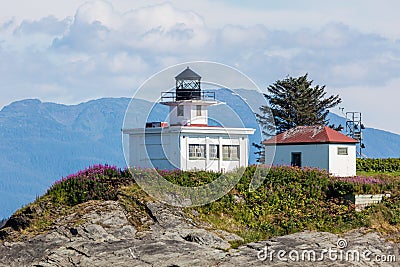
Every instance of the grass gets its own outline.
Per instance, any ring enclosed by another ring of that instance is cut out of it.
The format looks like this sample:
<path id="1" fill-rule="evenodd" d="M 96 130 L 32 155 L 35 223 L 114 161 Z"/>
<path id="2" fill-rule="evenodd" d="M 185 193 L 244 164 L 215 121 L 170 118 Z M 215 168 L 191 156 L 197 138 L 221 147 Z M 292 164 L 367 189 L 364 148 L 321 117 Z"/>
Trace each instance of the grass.
<path id="1" fill-rule="evenodd" d="M 399 179 L 394 179 L 392 175 L 382 183 L 376 183 L 362 177 L 355 179 L 334 179 L 326 172 L 314 169 L 302 169 L 294 167 L 274 167 L 270 171 L 256 166 L 246 168 L 240 181 L 230 192 L 218 200 L 209 204 L 185 209 L 188 215 L 212 228 L 224 230 L 242 236 L 243 242 L 236 241 L 231 244 L 236 247 L 243 243 L 252 242 L 305 230 L 325 231 L 339 233 L 361 227 L 373 229 L 389 236 L 392 240 L 399 241 L 400 223 L 400 202 Z M 129 221 L 139 231 L 147 231 L 154 220 L 145 203 L 155 200 L 148 195 L 135 183 L 135 179 L 152 178 L 145 170 L 134 171 L 132 176 L 128 171 L 109 166 L 97 165 L 69 176 L 57 182 L 42 196 L 32 203 L 17 211 L 10 219 L 18 219 L 22 224 L 2 240 L 19 240 L 45 232 L 57 226 L 58 219 L 68 214 L 76 213 L 79 215 L 86 207 L 105 200 L 118 201 L 125 210 Z M 392 197 L 361 212 L 356 212 L 354 206 L 341 197 L 362 190 L 366 193 L 379 191 L 387 188 L 391 189 Z M 197 186 L 208 183 L 218 178 L 221 174 L 209 172 L 158 171 L 164 177 L 174 183 L 187 186 Z M 261 186 L 254 191 L 248 191 L 252 178 L 266 178 Z M 84 223 L 78 216 L 74 222 L 75 226 Z"/>
<path id="2" fill-rule="evenodd" d="M 369 176 L 373 177 L 382 176 L 399 177 L 400 177 L 400 171 L 387 172 L 383 172 L 367 171 L 357 171 L 357 175 L 364 176 Z"/>
<path id="3" fill-rule="evenodd" d="M 4 240 L 15 241 L 23 241 L 29 238 L 46 232 L 52 228 L 55 224 L 55 221 L 59 218 L 67 215 L 79 210 L 78 206 L 72 206 L 63 205 L 59 203 L 54 203 L 50 195 L 47 194 L 36 199 L 36 201 L 18 210 L 13 214 L 9 220 L 17 219 L 19 223 L 13 231 L 9 235 L 4 238 Z"/>
<path id="4" fill-rule="evenodd" d="M 395 242 L 400 243 L 400 191 L 395 191 L 390 198 L 384 199 L 381 203 L 373 205 L 367 208 L 365 212 L 369 218 L 371 223 L 370 228 L 379 232 L 384 235 L 387 239 Z"/>
<path id="5" fill-rule="evenodd" d="M 139 231 L 144 231 L 150 229 L 150 225 L 154 223 L 146 207 L 145 203 L 149 201 L 153 201 L 153 199 L 149 196 L 136 184 L 132 184 L 121 188 L 118 194 L 118 199 L 119 203 L 123 206 L 127 213 L 127 218 L 130 223 Z"/>

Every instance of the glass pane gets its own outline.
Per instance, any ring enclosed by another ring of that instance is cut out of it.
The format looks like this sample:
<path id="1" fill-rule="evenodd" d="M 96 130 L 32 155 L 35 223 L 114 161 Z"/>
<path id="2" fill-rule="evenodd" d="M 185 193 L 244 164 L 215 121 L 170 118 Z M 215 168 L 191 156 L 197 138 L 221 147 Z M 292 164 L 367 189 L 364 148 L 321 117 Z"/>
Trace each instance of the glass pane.
<path id="1" fill-rule="evenodd" d="M 196 112 L 197 110 L 196 115 L 197 116 L 201 116 L 202 114 L 201 113 L 202 109 L 201 105 L 197 105 L 196 108 Z"/>
<path id="2" fill-rule="evenodd" d="M 338 147 L 338 152 L 337 150 L 338 155 L 348 155 L 348 148 L 346 147 Z"/>
<path id="3" fill-rule="evenodd" d="M 205 145 L 195 144 L 189 144 L 189 159 L 204 159 L 206 154 L 205 153 Z"/>
<path id="4" fill-rule="evenodd" d="M 228 160 L 229 158 L 229 146 L 223 146 L 223 158 L 224 160 Z"/>
<path id="5" fill-rule="evenodd" d="M 231 159 L 238 159 L 238 146 L 231 146 Z"/>
<path id="6" fill-rule="evenodd" d="M 239 146 L 235 145 L 227 145 L 223 146 L 223 159 L 226 160 L 238 160 L 239 158 Z"/>
<path id="7" fill-rule="evenodd" d="M 177 108 L 177 116 L 184 116 L 184 106 L 179 105 Z"/>
<path id="8" fill-rule="evenodd" d="M 209 158 L 211 159 L 215 159 L 219 157 L 218 149 L 218 145 L 210 145 L 209 148 Z"/>

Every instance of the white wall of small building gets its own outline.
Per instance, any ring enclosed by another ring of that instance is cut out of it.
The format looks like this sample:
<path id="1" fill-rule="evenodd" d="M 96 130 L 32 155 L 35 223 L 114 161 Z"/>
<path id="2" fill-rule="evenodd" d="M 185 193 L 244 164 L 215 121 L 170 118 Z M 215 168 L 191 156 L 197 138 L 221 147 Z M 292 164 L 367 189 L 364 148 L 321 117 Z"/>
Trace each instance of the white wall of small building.
<path id="1" fill-rule="evenodd" d="M 266 162 L 273 162 L 272 165 L 286 165 L 290 166 L 292 163 L 292 153 L 300 152 L 301 154 L 302 167 L 309 167 L 323 169 L 327 170 L 334 175 L 343 177 L 348 176 L 356 176 L 356 148 L 355 144 L 299 144 L 297 145 L 277 145 L 274 152 L 273 146 L 265 146 L 265 152 Z M 338 155 L 338 147 L 348 147 L 348 155 Z"/>
<path id="2" fill-rule="evenodd" d="M 356 144 L 329 144 L 329 172 L 336 176 L 346 177 L 349 176 L 356 176 Z M 338 155 L 338 148 L 347 148 L 348 155 Z"/>

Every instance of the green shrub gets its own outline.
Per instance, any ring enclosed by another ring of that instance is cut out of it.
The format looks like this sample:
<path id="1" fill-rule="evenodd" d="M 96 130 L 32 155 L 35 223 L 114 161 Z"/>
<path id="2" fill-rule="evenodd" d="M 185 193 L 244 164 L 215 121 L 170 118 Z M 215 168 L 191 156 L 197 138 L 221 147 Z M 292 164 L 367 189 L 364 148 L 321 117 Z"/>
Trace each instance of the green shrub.
<path id="1" fill-rule="evenodd" d="M 358 158 L 356 162 L 356 167 L 357 171 L 362 172 L 381 172 L 379 173 L 386 172 L 400 172 L 400 158 L 396 158 L 376 159 L 369 158 L 367 159 L 362 159 Z"/>
<path id="2" fill-rule="evenodd" d="M 303 169 L 295 167 L 273 167 L 269 169 L 262 167 L 250 166 L 245 171 L 241 180 L 231 192 L 215 202 L 196 208 L 202 215 L 203 219 L 207 220 L 218 228 L 222 228 L 229 231 L 233 231 L 246 238 L 245 242 L 252 241 L 251 237 L 256 236 L 265 238 L 278 235 L 288 234 L 307 229 L 312 230 L 339 232 L 357 227 L 369 225 L 369 221 L 365 214 L 356 212 L 355 207 L 341 198 L 335 197 L 352 193 L 355 188 L 351 181 L 334 180 L 327 172 L 308 168 Z M 249 191 L 250 180 L 265 178 L 262 185 L 254 191 Z M 246 233 L 254 233 L 249 235 Z"/>

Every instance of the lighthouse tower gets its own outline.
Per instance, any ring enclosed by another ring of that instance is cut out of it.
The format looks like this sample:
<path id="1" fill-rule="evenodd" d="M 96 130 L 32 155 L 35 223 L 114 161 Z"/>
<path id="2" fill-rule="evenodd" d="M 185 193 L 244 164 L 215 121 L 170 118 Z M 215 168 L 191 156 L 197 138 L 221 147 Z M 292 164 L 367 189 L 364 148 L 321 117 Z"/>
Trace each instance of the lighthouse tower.
<path id="1" fill-rule="evenodd" d="M 176 83 L 175 92 L 163 92 L 161 98 L 161 103 L 170 107 L 170 116 L 169 118 L 171 126 L 208 126 L 208 106 L 216 104 L 214 91 L 202 91 L 200 81 L 202 78 L 188 67 L 185 70 L 175 77 Z"/>
<path id="2" fill-rule="evenodd" d="M 142 167 L 164 169 L 201 170 L 210 170 L 220 172 L 224 172 L 248 165 L 248 135 L 253 134 L 256 129 L 244 128 L 232 128 L 208 126 L 208 107 L 218 103 L 215 98 L 215 91 L 202 91 L 201 86 L 201 77 L 188 67 L 175 77 L 176 84 L 175 91 L 162 93 L 160 103 L 169 107 L 169 122 L 146 122 L 146 128 L 123 129 L 123 133 L 129 135 L 129 156 L 128 163 L 129 167 Z"/>

